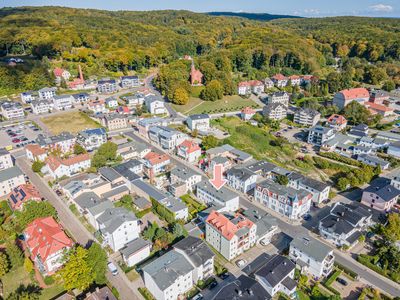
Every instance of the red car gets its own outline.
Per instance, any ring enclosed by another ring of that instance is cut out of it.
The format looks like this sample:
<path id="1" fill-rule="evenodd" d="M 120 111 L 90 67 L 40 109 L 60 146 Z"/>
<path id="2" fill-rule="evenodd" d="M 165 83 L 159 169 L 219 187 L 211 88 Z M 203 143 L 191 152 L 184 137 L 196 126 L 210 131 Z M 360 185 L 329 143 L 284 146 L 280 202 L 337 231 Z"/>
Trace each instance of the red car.
<path id="1" fill-rule="evenodd" d="M 12 140 L 13 143 L 17 143 L 21 142 L 21 140 L 17 138 L 16 138 Z"/>

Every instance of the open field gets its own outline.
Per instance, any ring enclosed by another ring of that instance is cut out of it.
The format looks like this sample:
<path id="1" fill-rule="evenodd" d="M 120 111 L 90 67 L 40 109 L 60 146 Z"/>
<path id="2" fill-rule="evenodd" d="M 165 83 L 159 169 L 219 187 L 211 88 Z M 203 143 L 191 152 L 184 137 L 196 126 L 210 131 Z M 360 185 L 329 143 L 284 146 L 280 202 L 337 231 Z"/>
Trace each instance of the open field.
<path id="1" fill-rule="evenodd" d="M 68 131 L 72 133 L 76 133 L 82 130 L 90 128 L 97 128 L 101 127 L 101 125 L 92 120 L 89 116 L 81 112 L 73 112 L 42 118 L 40 119 L 53 134 L 58 134 L 64 131 Z"/>
<path id="2" fill-rule="evenodd" d="M 215 101 L 204 101 L 198 98 L 191 97 L 187 105 L 172 105 L 174 109 L 181 113 L 188 114 L 195 114 L 206 113 L 210 114 L 215 113 L 219 113 L 235 111 L 239 111 L 243 108 L 249 106 L 255 108 L 260 107 L 255 102 L 250 99 L 244 99 L 237 95 L 232 96 L 225 96 L 223 99 Z"/>
<path id="3" fill-rule="evenodd" d="M 21 285 L 27 286 L 28 285 L 32 283 L 31 277 L 30 277 L 29 273 L 26 272 L 23 266 L 12 270 L 6 274 L 1 278 L 1 280 L 3 284 L 4 298 L 7 298 L 8 295 L 14 291 Z"/>

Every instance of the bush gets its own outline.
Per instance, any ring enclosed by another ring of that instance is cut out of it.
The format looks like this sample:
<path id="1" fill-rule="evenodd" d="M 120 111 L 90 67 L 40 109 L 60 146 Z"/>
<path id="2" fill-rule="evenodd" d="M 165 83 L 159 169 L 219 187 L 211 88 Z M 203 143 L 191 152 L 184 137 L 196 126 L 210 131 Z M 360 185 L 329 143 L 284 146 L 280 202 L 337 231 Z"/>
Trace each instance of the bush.
<path id="1" fill-rule="evenodd" d="M 55 279 L 51 276 L 48 276 L 44 277 L 44 283 L 47 285 L 52 285 L 55 281 Z"/>
<path id="2" fill-rule="evenodd" d="M 341 273 L 341 270 L 337 269 L 339 270 L 336 270 L 325 280 L 324 285 L 326 286 L 330 286 L 338 277 Z"/>
<path id="3" fill-rule="evenodd" d="M 318 154 L 323 157 L 338 161 L 340 162 L 354 166 L 361 167 L 363 164 L 360 162 L 351 158 L 346 157 L 341 155 L 337 153 L 331 152 L 319 152 Z"/>
<path id="4" fill-rule="evenodd" d="M 154 296 L 152 295 L 148 289 L 144 287 L 140 287 L 139 289 L 138 287 L 138 290 L 143 297 L 147 300 L 155 300 Z"/>
<path id="5" fill-rule="evenodd" d="M 359 276 L 358 275 L 357 273 L 342 265 L 336 262 L 334 264 L 336 268 L 341 270 L 348 275 L 354 279 L 355 279 Z"/>

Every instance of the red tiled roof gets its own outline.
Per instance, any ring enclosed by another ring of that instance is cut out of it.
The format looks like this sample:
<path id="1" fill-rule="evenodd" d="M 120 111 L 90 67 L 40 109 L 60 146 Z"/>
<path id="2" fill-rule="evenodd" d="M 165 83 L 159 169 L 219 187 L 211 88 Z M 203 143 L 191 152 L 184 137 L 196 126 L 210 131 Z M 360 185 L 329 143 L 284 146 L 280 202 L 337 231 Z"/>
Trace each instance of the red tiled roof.
<path id="1" fill-rule="evenodd" d="M 244 114 L 255 114 L 256 112 L 255 110 L 250 107 L 247 107 L 243 108 L 241 112 Z"/>
<path id="2" fill-rule="evenodd" d="M 346 123 L 347 123 L 347 121 L 344 116 L 336 114 L 334 114 L 330 116 L 327 121 L 332 124 L 342 125 Z"/>
<path id="3" fill-rule="evenodd" d="M 364 105 L 368 108 L 374 110 L 374 111 L 391 112 L 395 110 L 391 108 L 384 105 L 378 104 L 371 102 L 366 102 Z"/>
<path id="4" fill-rule="evenodd" d="M 260 81 L 256 80 L 252 80 L 250 81 L 244 81 L 239 83 L 239 87 L 248 86 L 260 86 L 264 84 Z"/>
<path id="5" fill-rule="evenodd" d="M 287 77 L 281 74 L 277 74 L 272 77 L 272 78 L 276 80 L 287 80 Z"/>
<path id="6" fill-rule="evenodd" d="M 27 237 L 26 242 L 33 257 L 39 256 L 44 262 L 51 255 L 67 247 L 73 247 L 73 242 L 65 233 L 60 225 L 51 217 L 43 217 L 35 220 L 27 226 L 24 232 Z"/>
<path id="7" fill-rule="evenodd" d="M 86 154 L 82 154 L 67 158 L 68 159 L 62 159 L 58 157 L 54 156 L 49 156 L 46 160 L 46 162 L 51 169 L 53 171 L 54 171 L 61 165 L 70 166 L 90 159 L 90 157 L 88 153 L 84 153 Z"/>
<path id="8" fill-rule="evenodd" d="M 185 151 L 189 154 L 192 153 L 196 151 L 199 151 L 200 149 L 199 145 L 193 141 L 189 140 L 186 140 L 180 144 L 179 147 L 184 147 L 188 150 Z"/>
<path id="9" fill-rule="evenodd" d="M 169 156 L 166 154 L 159 154 L 154 152 L 150 152 L 143 158 L 150 162 L 150 164 L 154 166 L 155 165 L 166 162 L 166 161 L 170 160 Z"/>
<path id="10" fill-rule="evenodd" d="M 232 221 L 225 216 L 216 211 L 212 211 L 208 217 L 207 216 L 206 222 L 211 225 L 221 233 L 226 239 L 231 240 L 238 230 L 244 227 L 246 227 L 250 229 L 254 224 L 254 223 L 240 214 L 238 214 L 234 217 L 242 217 L 243 219 L 235 224 L 231 222 Z"/>
<path id="11" fill-rule="evenodd" d="M 340 91 L 339 93 L 342 93 L 345 100 L 359 99 L 362 98 L 369 98 L 369 93 L 367 89 L 363 88 L 355 88 L 351 89 L 348 89 Z"/>
<path id="12" fill-rule="evenodd" d="M 64 69 L 58 67 L 54 69 L 53 72 L 56 77 L 61 77 L 64 71 Z"/>
<path id="13" fill-rule="evenodd" d="M 300 79 L 300 76 L 296 75 L 292 75 L 288 77 L 290 80 L 296 80 Z"/>
<path id="14" fill-rule="evenodd" d="M 36 188 L 36 187 L 30 184 L 23 184 L 13 189 L 11 193 L 8 196 L 8 200 L 10 205 L 13 210 L 18 209 L 22 206 L 22 204 L 30 200 L 41 200 L 41 196 L 39 192 Z"/>
<path id="15" fill-rule="evenodd" d="M 29 144 L 25 146 L 25 148 L 26 150 L 31 152 L 34 156 L 39 156 L 45 154 L 46 154 L 46 150 L 42 148 L 37 144 Z"/>

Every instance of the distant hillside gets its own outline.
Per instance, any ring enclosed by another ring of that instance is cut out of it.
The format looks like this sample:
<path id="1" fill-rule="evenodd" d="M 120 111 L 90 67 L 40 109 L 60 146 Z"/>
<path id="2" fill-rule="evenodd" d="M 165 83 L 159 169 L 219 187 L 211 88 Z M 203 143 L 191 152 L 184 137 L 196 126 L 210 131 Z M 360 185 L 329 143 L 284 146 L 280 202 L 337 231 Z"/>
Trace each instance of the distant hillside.
<path id="1" fill-rule="evenodd" d="M 244 18 L 251 20 L 264 21 L 269 21 L 278 19 L 297 18 L 302 18 L 298 16 L 284 15 L 276 15 L 265 13 L 248 13 L 242 12 L 238 13 L 234 12 L 209 12 L 208 15 L 217 16 L 218 16 L 239 17 Z"/>

